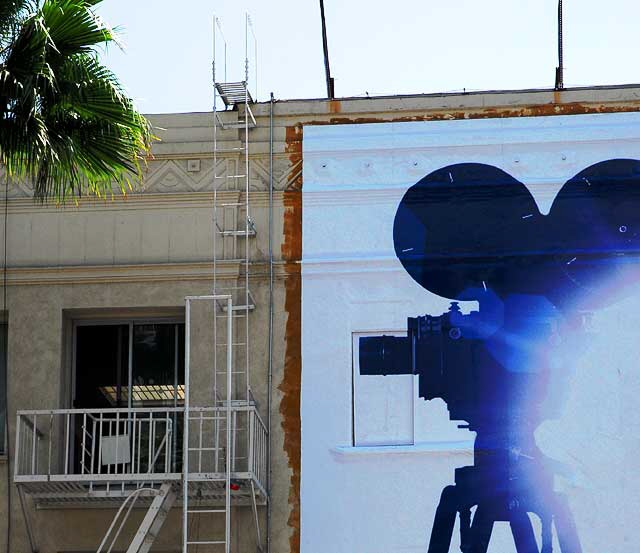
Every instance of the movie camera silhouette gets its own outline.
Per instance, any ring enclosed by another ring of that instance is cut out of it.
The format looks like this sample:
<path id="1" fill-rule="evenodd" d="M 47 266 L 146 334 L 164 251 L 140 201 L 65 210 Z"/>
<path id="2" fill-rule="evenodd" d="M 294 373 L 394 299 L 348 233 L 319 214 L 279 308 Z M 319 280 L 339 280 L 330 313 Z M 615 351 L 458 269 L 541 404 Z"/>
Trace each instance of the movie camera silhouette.
<path id="1" fill-rule="evenodd" d="M 456 164 L 434 171 L 409 189 L 399 205 L 394 222 L 394 244 L 397 257 L 412 278 L 431 293 L 453 300 L 476 300 L 480 309 L 464 315 L 454 301 L 446 314 L 408 317 L 407 337 L 381 336 L 359 338 L 360 375 L 418 374 L 419 396 L 426 400 L 441 398 L 446 402 L 451 420 L 467 422 L 465 426 L 476 433 L 473 465 L 455 470 L 455 484 L 443 489 L 433 525 L 427 553 L 449 553 L 456 517 L 460 517 L 460 540 L 462 553 L 486 553 L 495 521 L 509 521 L 517 553 L 553 553 L 553 527 L 562 553 L 582 553 L 581 542 L 566 498 L 554 490 L 554 462 L 544 456 L 536 445 L 534 433 L 542 421 L 559 416 L 568 382 L 571 360 L 562 354 L 571 338 L 585 334 L 584 312 L 616 301 L 632 290 L 640 274 L 640 160 L 614 159 L 594 164 L 566 182 L 555 199 L 548 215 L 543 216 L 525 185 L 497 167 L 475 163 Z M 529 514 L 540 517 L 542 546 L 539 550 Z"/>

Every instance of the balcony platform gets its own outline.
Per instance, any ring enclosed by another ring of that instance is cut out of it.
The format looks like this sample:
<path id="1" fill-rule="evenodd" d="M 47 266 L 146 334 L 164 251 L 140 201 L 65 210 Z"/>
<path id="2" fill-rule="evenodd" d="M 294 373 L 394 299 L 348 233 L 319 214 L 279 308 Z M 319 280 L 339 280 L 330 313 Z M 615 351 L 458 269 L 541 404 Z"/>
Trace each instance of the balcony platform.
<path id="1" fill-rule="evenodd" d="M 171 482 L 179 499 L 183 498 L 184 474 L 180 471 L 186 460 L 182 454 L 183 432 L 185 419 L 184 408 L 179 408 L 19 411 L 17 423 L 14 482 L 42 508 L 104 507 L 121 504 L 122 500 L 138 489 L 141 503 L 150 502 L 164 482 Z M 267 433 L 254 405 L 234 404 L 230 409 L 225 406 L 189 409 L 189 472 L 187 480 L 190 501 L 217 506 L 225 503 L 227 446 L 226 431 L 230 429 L 231 495 L 232 505 L 265 505 L 267 498 L 265 481 Z"/>
<path id="2" fill-rule="evenodd" d="M 153 475 L 153 479 L 147 479 L 147 475 L 134 475 L 126 481 L 102 480 L 80 480 L 72 475 L 51 476 L 48 480 L 35 479 L 28 477 L 18 477 L 14 480 L 26 494 L 30 495 L 39 508 L 78 508 L 91 507 L 102 508 L 119 505 L 123 499 L 139 488 L 146 488 L 139 495 L 138 502 L 142 504 L 149 503 L 163 482 L 171 481 L 181 503 L 183 484 L 182 474 L 170 473 L 165 475 Z M 225 499 L 225 474 L 207 473 L 189 475 L 189 500 L 197 500 L 207 506 L 223 506 Z M 257 505 L 266 505 L 267 495 L 261 484 L 246 473 L 232 473 L 231 488 L 232 504 L 240 506 L 251 506 L 252 496 L 255 490 L 255 500 Z"/>

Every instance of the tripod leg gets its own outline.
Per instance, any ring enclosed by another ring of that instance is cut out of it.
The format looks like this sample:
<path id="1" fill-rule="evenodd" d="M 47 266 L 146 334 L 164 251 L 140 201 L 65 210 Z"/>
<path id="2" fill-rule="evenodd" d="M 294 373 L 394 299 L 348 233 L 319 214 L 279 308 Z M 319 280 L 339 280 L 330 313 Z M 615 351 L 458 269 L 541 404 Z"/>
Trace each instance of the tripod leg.
<path id="1" fill-rule="evenodd" d="M 458 511 L 458 494 L 455 486 L 446 486 L 443 491 L 435 515 L 427 553 L 449 553 L 455 522 L 456 515 Z"/>
<path id="2" fill-rule="evenodd" d="M 542 534 L 542 544 L 541 553 L 553 553 L 553 546 L 552 523 L 552 517 L 546 513 L 541 516 Z"/>
<path id="3" fill-rule="evenodd" d="M 555 514 L 554 519 L 560 547 L 561 553 L 582 553 L 582 549 L 573 517 L 568 502 L 564 496 L 560 494 L 556 494 L 556 499 L 554 503 L 555 509 Z"/>
<path id="4" fill-rule="evenodd" d="M 510 523 L 511 529 L 517 553 L 540 553 L 537 544 L 532 526 L 531 521 L 528 515 L 525 511 L 515 511 L 511 514 Z"/>
<path id="5" fill-rule="evenodd" d="M 463 553 L 471 553 L 471 510 L 466 507 L 462 507 L 459 509 L 460 517 L 460 551 Z"/>
<path id="6" fill-rule="evenodd" d="M 473 519 L 471 531 L 472 545 L 469 553 L 487 553 L 493 527 L 494 521 L 493 517 L 490 514 L 490 509 L 482 505 L 478 505 Z"/>

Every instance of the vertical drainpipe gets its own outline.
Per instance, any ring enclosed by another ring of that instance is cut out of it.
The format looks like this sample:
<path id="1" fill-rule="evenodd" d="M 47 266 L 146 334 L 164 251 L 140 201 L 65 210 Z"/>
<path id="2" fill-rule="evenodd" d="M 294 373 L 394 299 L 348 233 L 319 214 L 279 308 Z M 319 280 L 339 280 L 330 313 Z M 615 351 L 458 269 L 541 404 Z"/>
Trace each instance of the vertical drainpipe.
<path id="1" fill-rule="evenodd" d="M 268 348 L 268 373 L 267 424 L 268 437 L 267 444 L 267 527 L 266 531 L 267 541 L 267 553 L 270 553 L 271 537 L 271 420 L 272 396 L 273 343 L 274 296 L 273 292 L 274 282 L 273 259 L 273 135 L 274 95 L 271 91 L 270 100 L 269 139 L 269 231 L 269 242 L 268 246 L 269 252 L 269 325 Z"/>

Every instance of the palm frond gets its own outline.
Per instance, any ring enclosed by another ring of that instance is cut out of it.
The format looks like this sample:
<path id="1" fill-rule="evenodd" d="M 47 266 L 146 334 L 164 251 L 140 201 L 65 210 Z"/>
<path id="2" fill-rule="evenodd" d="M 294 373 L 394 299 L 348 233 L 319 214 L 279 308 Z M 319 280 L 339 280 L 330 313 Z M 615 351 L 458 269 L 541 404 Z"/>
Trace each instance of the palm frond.
<path id="1" fill-rule="evenodd" d="M 88 192 L 101 195 L 111 192 L 114 183 L 124 190 L 130 179 L 141 177 L 140 161 L 150 146 L 151 135 L 149 123 L 135 108 L 114 74 L 100 63 L 95 47 L 116 40 L 116 35 L 91 9 L 102 0 L 44 0 L 39 9 L 21 12 L 22 18 L 0 64 L 0 162 L 5 165 L 10 175 L 33 180 L 36 199 L 54 197 L 59 200 Z"/>

